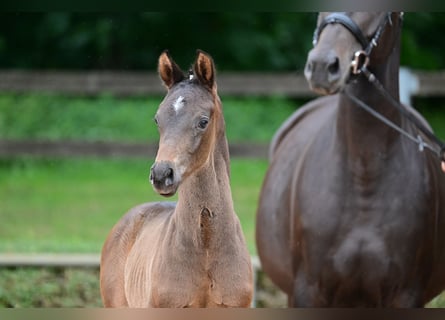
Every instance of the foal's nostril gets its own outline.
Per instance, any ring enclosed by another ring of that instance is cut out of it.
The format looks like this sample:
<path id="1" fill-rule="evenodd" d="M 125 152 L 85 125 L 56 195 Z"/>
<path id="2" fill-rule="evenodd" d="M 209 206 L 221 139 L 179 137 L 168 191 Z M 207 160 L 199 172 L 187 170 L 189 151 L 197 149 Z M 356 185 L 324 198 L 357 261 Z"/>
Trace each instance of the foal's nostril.
<path id="1" fill-rule="evenodd" d="M 336 57 L 333 62 L 331 62 L 328 66 L 328 72 L 332 75 L 334 75 L 338 73 L 339 71 L 339 59 Z"/>
<path id="2" fill-rule="evenodd" d="M 173 173 L 173 169 L 169 168 L 166 171 L 165 180 L 165 184 L 167 187 L 172 185 L 174 180 L 173 181 L 174 176 Z"/>
<path id="3" fill-rule="evenodd" d="M 163 161 L 161 162 L 155 163 L 152 167 L 150 171 L 150 180 L 152 184 L 158 187 L 162 187 L 163 186 L 168 187 L 174 184 L 174 171 L 172 167 L 169 162 L 165 162 Z"/>
<path id="4" fill-rule="evenodd" d="M 151 183 L 152 185 L 154 182 L 153 171 L 153 167 L 150 168 L 149 180 Z"/>

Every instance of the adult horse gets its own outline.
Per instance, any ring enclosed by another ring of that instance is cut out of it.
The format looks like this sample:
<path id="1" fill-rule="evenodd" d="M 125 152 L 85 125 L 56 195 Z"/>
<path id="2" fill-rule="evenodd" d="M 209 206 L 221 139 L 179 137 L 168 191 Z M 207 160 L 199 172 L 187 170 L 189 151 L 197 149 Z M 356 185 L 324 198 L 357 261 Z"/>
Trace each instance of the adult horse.
<path id="1" fill-rule="evenodd" d="M 251 261 L 238 218 L 234 212 L 229 180 L 229 154 L 221 102 L 217 92 L 214 62 L 208 54 L 199 50 L 191 73 L 187 78 L 167 52 L 162 53 L 159 59 L 159 74 L 168 91 L 154 118 L 160 133 L 160 142 L 155 162 L 150 171 L 150 180 L 155 190 L 163 196 L 170 196 L 179 191 L 177 204 L 166 202 L 146 203 L 133 208 L 112 228 L 102 249 L 100 281 L 102 300 L 106 307 L 249 307 L 252 298 L 253 284 Z"/>
<path id="2" fill-rule="evenodd" d="M 257 245 L 262 267 L 277 286 L 287 293 L 289 306 L 338 307 L 362 306 L 373 307 L 421 307 L 445 288 L 445 176 L 440 170 L 440 162 L 430 150 L 421 151 L 430 141 L 413 123 L 428 128 L 426 121 L 411 108 L 401 105 L 402 113 L 393 106 L 399 99 L 398 69 L 402 15 L 397 13 L 357 13 L 319 13 L 318 24 L 314 37 L 314 47 L 309 53 L 304 73 L 312 89 L 327 96 L 313 100 L 295 112 L 278 130 L 271 144 L 270 163 L 261 192 L 257 217 Z M 417 146 L 407 136 L 420 141 Z M 388 126 L 389 120 L 394 127 Z"/>

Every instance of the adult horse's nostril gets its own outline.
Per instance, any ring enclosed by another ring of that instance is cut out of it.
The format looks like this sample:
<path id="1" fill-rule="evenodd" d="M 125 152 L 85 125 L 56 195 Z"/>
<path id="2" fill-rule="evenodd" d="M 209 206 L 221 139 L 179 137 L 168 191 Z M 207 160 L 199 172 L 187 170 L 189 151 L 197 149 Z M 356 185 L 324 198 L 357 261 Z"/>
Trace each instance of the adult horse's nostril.
<path id="1" fill-rule="evenodd" d="M 310 61 L 308 61 L 307 65 L 306 63 L 305 72 L 307 73 L 311 73 L 312 71 L 313 65 L 312 67 L 312 62 Z"/>
<path id="2" fill-rule="evenodd" d="M 338 57 L 334 57 L 332 62 L 328 65 L 328 70 L 329 74 L 334 75 L 338 74 L 339 72 L 339 61 Z"/>

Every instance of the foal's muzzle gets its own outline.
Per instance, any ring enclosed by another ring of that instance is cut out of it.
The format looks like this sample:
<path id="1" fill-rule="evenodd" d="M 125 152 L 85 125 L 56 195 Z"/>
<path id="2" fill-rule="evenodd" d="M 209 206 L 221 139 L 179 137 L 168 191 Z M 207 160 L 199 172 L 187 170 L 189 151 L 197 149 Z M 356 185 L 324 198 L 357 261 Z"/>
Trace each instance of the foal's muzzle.
<path id="1" fill-rule="evenodd" d="M 161 161 L 154 163 L 150 170 L 150 181 L 154 188 L 156 192 L 157 192 L 161 195 L 166 196 L 171 196 L 175 194 L 178 186 L 177 182 L 176 184 L 174 165 L 168 161 Z"/>

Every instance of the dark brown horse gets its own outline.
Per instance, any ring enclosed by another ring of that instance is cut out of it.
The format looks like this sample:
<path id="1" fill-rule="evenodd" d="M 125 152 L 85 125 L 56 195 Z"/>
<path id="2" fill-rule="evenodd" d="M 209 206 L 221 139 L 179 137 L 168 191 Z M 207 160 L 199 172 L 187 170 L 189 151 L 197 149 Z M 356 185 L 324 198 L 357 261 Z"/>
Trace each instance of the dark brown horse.
<path id="1" fill-rule="evenodd" d="M 106 307 L 249 307 L 253 292 L 253 282 L 251 262 L 239 221 L 234 211 L 229 181 L 229 154 L 221 102 L 217 92 L 214 62 L 208 54 L 199 50 L 190 76 L 186 76 L 166 52 L 159 57 L 159 73 L 168 91 L 157 112 L 155 120 L 160 132 L 160 142 L 156 160 L 151 169 L 150 178 L 154 188 L 160 195 L 169 196 L 179 192 L 177 203 L 161 202 L 142 204 L 131 209 L 113 228 L 107 238 L 102 250 L 100 279 L 102 299 Z"/>
<path id="2" fill-rule="evenodd" d="M 376 87 L 371 80 L 377 80 L 395 101 L 399 100 L 399 56 L 402 15 L 397 13 L 357 13 L 319 14 L 313 50 L 308 55 L 305 74 L 312 90 L 328 96 L 313 100 L 295 112 L 280 128 L 272 141 L 270 153 L 270 165 L 261 191 L 257 220 L 257 247 L 263 268 L 277 286 L 288 294 L 288 306 L 339 307 L 363 306 L 374 307 L 421 307 L 445 289 L 445 175 L 441 172 L 439 159 L 429 150 L 419 151 L 419 146 L 400 133 L 357 105 L 357 98 L 410 135 L 428 140 L 412 123 L 404 117 Z M 402 106 L 419 122 L 426 126 L 426 121 L 410 107 Z M 361 70 L 370 71 L 375 78 L 368 79 Z"/>

